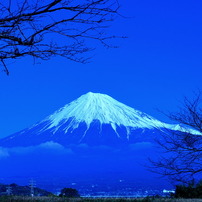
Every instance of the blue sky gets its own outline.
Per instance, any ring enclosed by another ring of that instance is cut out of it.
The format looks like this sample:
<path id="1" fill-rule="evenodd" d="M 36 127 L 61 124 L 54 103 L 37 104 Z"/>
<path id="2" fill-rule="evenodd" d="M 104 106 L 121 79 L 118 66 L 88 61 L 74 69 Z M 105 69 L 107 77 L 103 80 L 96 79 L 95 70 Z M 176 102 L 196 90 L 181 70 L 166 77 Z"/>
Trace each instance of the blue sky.
<path id="1" fill-rule="evenodd" d="M 202 83 L 202 22 L 202 2 L 198 0 L 192 1 L 173 0 L 169 1 L 153 0 L 120 0 L 121 7 L 120 12 L 124 15 L 131 18 L 118 18 L 113 24 L 109 30 L 110 33 L 127 36 L 127 39 L 118 39 L 113 42 L 121 47 L 117 49 L 106 49 L 102 47 L 98 47 L 94 52 L 94 56 L 89 64 L 78 64 L 60 57 L 56 57 L 48 61 L 42 61 L 41 64 L 33 65 L 32 59 L 26 58 L 16 61 L 9 66 L 10 70 L 10 75 L 8 78 L 4 73 L 0 73 L 0 109 L 1 113 L 0 120 L 1 125 L 0 130 L 0 137 L 3 137 L 27 127 L 44 118 L 59 108 L 83 94 L 90 91 L 94 92 L 105 93 L 122 102 L 132 107 L 145 112 L 163 121 L 169 121 L 155 109 L 158 108 L 164 111 L 175 111 L 179 105 L 184 95 L 191 97 L 194 90 L 201 89 Z"/>

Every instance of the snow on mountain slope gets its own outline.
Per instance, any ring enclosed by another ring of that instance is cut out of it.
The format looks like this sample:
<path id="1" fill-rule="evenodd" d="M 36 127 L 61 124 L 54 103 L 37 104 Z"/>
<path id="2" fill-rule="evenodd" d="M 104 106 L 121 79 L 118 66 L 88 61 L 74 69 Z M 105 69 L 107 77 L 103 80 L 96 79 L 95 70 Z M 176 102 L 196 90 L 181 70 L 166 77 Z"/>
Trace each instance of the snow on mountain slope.
<path id="1" fill-rule="evenodd" d="M 110 124 L 115 130 L 117 125 L 118 126 L 122 125 L 128 127 L 126 126 L 137 128 L 147 128 L 162 127 L 163 123 L 144 113 L 127 106 L 105 94 L 95 93 L 90 92 L 84 95 L 83 95 L 74 101 L 66 105 L 45 119 L 44 121 L 50 121 L 51 123 L 48 128 L 56 127 L 56 130 L 62 124 L 70 118 L 73 118 L 73 121 L 69 125 L 69 127 L 77 128 L 79 123 L 80 122 L 84 122 L 87 124 L 88 128 L 93 121 L 98 119 L 101 124 Z"/>

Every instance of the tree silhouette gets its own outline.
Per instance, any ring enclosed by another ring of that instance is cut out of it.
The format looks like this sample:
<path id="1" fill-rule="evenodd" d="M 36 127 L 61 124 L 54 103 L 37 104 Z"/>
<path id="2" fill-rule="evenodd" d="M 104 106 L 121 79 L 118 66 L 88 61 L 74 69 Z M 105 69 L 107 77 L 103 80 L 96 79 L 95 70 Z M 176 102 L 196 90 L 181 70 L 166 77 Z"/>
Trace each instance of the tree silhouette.
<path id="1" fill-rule="evenodd" d="M 94 49 L 95 47 L 88 46 L 86 42 L 89 39 L 98 41 L 103 45 L 109 47 L 108 40 L 115 37 L 104 32 L 109 27 L 109 22 L 113 20 L 118 13 L 119 5 L 117 0 L 84 0 L 80 1 L 76 0 L 17 0 L 15 1 L 9 0 L 0 3 L 0 60 L 6 73 L 9 74 L 6 61 L 10 59 L 17 59 L 26 56 L 31 56 L 35 59 L 47 60 L 54 56 L 58 55 L 77 62 L 84 63 L 88 62 L 88 57 L 83 55 L 85 53 Z"/>
<path id="2" fill-rule="evenodd" d="M 202 170 L 202 120 L 201 93 L 196 93 L 194 99 L 185 98 L 182 106 L 177 113 L 171 113 L 167 116 L 172 120 L 176 121 L 183 132 L 177 131 L 165 131 L 162 135 L 157 141 L 160 147 L 164 151 L 157 160 L 151 160 L 152 164 L 153 164 L 152 171 L 159 173 L 164 176 L 169 176 L 172 180 L 182 182 L 187 184 L 195 182 L 195 180 L 201 178 Z"/>
<path id="3" fill-rule="evenodd" d="M 67 197 L 71 198 L 80 197 L 80 196 L 77 190 L 72 188 L 63 188 L 61 191 L 60 195 L 58 196 L 63 197 Z"/>

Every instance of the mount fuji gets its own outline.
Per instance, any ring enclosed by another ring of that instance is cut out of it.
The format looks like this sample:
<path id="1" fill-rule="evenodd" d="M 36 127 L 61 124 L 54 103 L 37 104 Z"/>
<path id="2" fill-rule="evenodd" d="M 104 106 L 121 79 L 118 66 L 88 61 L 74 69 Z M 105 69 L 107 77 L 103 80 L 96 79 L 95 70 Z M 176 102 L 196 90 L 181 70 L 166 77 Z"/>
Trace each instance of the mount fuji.
<path id="1" fill-rule="evenodd" d="M 96 146 L 99 145 L 116 146 L 132 144 L 141 141 L 151 141 L 158 132 L 162 132 L 165 130 L 181 130 L 179 125 L 166 124 L 142 112 L 125 105 L 109 96 L 105 94 L 95 93 L 90 92 L 83 95 L 77 99 L 66 105 L 43 120 L 29 128 L 23 130 L 0 140 L 0 146 L 7 147 L 32 146 L 51 141 L 66 146 L 74 144 L 84 144 Z"/>
<path id="2" fill-rule="evenodd" d="M 132 195 L 137 196 L 152 193 L 161 194 L 162 190 L 172 188 L 168 181 L 157 179 L 156 174 L 148 171 L 143 165 L 148 164 L 148 157 L 152 159 L 157 158 L 159 153 L 163 150 L 157 147 L 156 139 L 160 139 L 163 132 L 182 131 L 186 130 L 178 125 L 164 123 L 140 111 L 134 109 L 121 103 L 107 95 L 103 94 L 89 92 L 63 107 L 41 121 L 30 127 L 0 140 L 0 176 L 1 182 L 8 183 L 14 182 L 21 184 L 26 183 L 28 178 L 35 178 L 41 184 L 43 188 L 51 191 L 55 191 L 63 187 L 75 187 L 84 195 L 106 194 L 115 195 L 119 194 L 126 196 Z M 191 132 L 196 133 L 196 131 Z"/>

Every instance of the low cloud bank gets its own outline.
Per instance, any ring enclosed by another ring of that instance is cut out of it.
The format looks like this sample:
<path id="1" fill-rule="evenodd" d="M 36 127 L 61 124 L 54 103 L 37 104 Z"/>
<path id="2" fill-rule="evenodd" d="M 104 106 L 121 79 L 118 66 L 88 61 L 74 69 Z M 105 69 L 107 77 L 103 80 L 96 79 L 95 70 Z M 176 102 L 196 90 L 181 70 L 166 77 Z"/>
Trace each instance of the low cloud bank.
<path id="1" fill-rule="evenodd" d="M 57 155 L 66 154 L 73 154 L 73 152 L 70 148 L 66 148 L 59 144 L 51 141 L 49 142 L 43 143 L 39 145 L 35 146 L 24 147 L 20 147 L 6 148 L 0 147 L 0 159 L 5 158 L 7 158 L 14 155 L 14 156 L 19 155 L 17 156 L 23 155 L 27 155 L 38 154 L 42 155 L 43 154 Z"/>
<path id="2" fill-rule="evenodd" d="M 6 148 L 0 147 L 0 159 L 3 159 L 8 158 L 12 156 L 31 156 L 29 155 L 38 156 L 54 156 L 58 157 L 65 156 L 90 156 L 94 157 L 101 156 L 120 155 L 129 155 L 133 156 L 141 154 L 141 152 L 151 151 L 154 150 L 154 146 L 152 143 L 148 142 L 136 142 L 138 143 L 128 145 L 128 146 L 116 148 L 111 147 L 102 145 L 100 146 L 89 146 L 85 144 L 75 145 L 70 145 L 67 147 L 65 147 L 58 143 L 51 141 L 50 142 L 46 142 L 36 146 L 22 147 Z"/>

